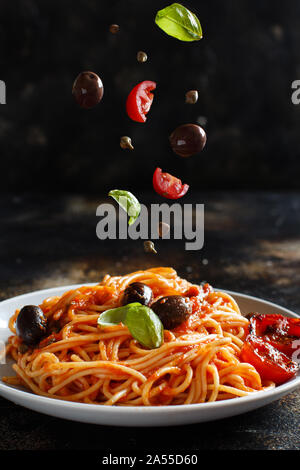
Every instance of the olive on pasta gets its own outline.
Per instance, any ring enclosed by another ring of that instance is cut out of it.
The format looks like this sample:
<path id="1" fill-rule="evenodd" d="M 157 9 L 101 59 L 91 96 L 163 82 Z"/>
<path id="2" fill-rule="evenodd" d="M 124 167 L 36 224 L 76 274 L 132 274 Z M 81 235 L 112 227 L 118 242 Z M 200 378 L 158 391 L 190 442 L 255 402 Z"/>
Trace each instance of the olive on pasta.
<path id="1" fill-rule="evenodd" d="M 153 295 L 152 290 L 150 287 L 145 284 L 141 282 L 134 282 L 129 285 L 125 290 L 123 295 L 122 304 L 125 305 L 130 304 L 128 303 L 138 302 L 142 304 L 147 306 L 150 305 L 153 299 Z"/>
<path id="2" fill-rule="evenodd" d="M 164 326 L 166 328 L 171 330 L 178 326 L 186 320 L 192 312 L 192 307 L 190 302 L 188 298 L 177 295 L 172 295 L 170 296 L 162 297 L 153 304 L 151 306 L 152 310 L 158 315 Z"/>

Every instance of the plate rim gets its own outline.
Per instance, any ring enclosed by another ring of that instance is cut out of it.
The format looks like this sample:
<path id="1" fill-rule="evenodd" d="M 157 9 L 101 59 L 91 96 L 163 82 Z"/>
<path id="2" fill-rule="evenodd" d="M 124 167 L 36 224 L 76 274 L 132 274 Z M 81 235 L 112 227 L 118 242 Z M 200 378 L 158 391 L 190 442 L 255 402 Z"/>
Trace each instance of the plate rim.
<path id="1" fill-rule="evenodd" d="M 224 409 L 232 407 L 236 404 L 249 404 L 261 399 L 270 397 L 274 394 L 281 396 L 287 391 L 291 392 L 300 386 L 300 374 L 297 377 L 273 389 L 262 391 L 258 391 L 246 396 L 233 398 L 229 400 L 222 400 L 213 402 L 197 403 L 181 405 L 139 406 L 121 406 L 92 404 L 76 402 L 60 399 L 41 396 L 29 391 L 22 390 L 5 384 L 0 378 L 0 395 L 13 402 L 13 397 L 19 397 L 29 401 L 39 401 L 42 403 L 50 405 L 51 408 L 56 407 L 74 409 L 85 409 L 91 412 L 101 409 L 102 414 L 112 413 L 122 415 L 126 415 L 132 411 L 139 414 L 157 414 L 175 411 L 180 414 L 184 413 L 188 410 L 203 408 L 208 411 L 220 408 Z M 69 290 L 84 286 L 91 286 L 99 284 L 97 283 L 79 283 L 60 286 L 32 291 L 15 296 L 4 300 L 0 302 L 0 308 L 8 304 L 12 301 L 16 301 L 22 297 L 36 294 L 43 295 L 54 291 Z M 285 311 L 295 318 L 299 318 L 300 315 L 287 308 L 273 302 L 251 295 L 225 289 L 214 287 L 215 290 L 234 295 L 247 299 L 263 302 L 271 307 L 279 308 Z M 6 392 L 10 394 L 10 398 L 8 398 Z"/>

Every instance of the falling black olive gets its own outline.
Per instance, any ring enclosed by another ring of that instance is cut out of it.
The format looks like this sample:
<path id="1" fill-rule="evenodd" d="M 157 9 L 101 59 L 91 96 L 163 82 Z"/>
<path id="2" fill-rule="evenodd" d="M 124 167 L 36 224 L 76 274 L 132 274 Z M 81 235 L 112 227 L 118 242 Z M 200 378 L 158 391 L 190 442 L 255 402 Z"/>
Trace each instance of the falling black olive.
<path id="1" fill-rule="evenodd" d="M 188 318 L 192 312 L 192 307 L 189 299 L 178 295 L 172 295 L 161 298 L 151 305 L 151 309 L 158 315 L 165 328 L 171 330 L 178 326 Z"/>
<path id="2" fill-rule="evenodd" d="M 94 73 L 89 71 L 85 71 L 80 73 L 75 80 L 73 86 L 72 93 L 77 103 L 83 108 L 87 109 L 93 107 L 98 104 L 101 100 L 103 96 L 104 90 L 102 82 L 99 76 Z"/>
<path id="3" fill-rule="evenodd" d="M 178 127 L 173 131 L 169 138 L 171 146 L 174 152 L 178 155 L 182 157 L 188 157 L 198 153 L 202 151 L 206 143 L 206 134 L 203 128 L 195 124 L 186 124 Z"/>
<path id="4" fill-rule="evenodd" d="M 19 313 L 16 322 L 16 332 L 18 336 L 22 339 L 25 344 L 32 345 L 38 343 L 42 338 L 46 336 L 47 332 L 47 319 L 44 314 L 42 310 L 37 306 L 31 305 L 27 305 L 22 308 Z"/>
<path id="5" fill-rule="evenodd" d="M 148 286 L 147 285 L 140 282 L 134 282 L 127 287 L 124 292 L 122 303 L 124 305 L 135 302 L 138 302 L 142 304 L 147 306 L 151 304 L 153 297 L 152 289 Z"/>

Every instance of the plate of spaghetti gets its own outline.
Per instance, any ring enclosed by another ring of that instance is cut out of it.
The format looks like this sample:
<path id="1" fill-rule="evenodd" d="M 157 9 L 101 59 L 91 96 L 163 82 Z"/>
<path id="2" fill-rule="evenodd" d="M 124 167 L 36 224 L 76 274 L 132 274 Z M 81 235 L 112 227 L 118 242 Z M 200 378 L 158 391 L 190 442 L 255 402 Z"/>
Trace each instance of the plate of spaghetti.
<path id="1" fill-rule="evenodd" d="M 67 419 L 98 424 L 128 426 L 166 426 L 214 420 L 242 413 L 265 405 L 296 389 L 300 384 L 297 357 L 300 346 L 300 319 L 292 312 L 275 304 L 242 294 L 214 289 L 208 284 L 198 286 L 179 277 L 174 269 L 161 267 L 136 272 L 122 276 L 106 275 L 98 285 L 66 286 L 34 292 L 3 301 L 0 305 L 0 342 L 3 346 L 0 367 L 0 395 L 18 404 L 43 413 Z"/>

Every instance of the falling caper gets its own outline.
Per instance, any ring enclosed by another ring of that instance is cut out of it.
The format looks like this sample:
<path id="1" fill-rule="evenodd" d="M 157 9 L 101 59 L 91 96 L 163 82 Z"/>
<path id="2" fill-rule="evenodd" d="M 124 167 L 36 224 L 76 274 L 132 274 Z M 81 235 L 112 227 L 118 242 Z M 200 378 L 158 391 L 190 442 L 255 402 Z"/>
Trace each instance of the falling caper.
<path id="1" fill-rule="evenodd" d="M 187 92 L 186 93 L 185 98 L 185 102 L 188 104 L 195 104 L 198 100 L 198 91 L 196 90 L 191 90 Z"/>
<path id="2" fill-rule="evenodd" d="M 137 61 L 141 63 L 142 63 L 146 62 L 148 57 L 147 58 L 147 54 L 143 51 L 138 51 L 137 56 Z"/>
<path id="3" fill-rule="evenodd" d="M 152 253 L 157 254 L 157 251 L 156 251 L 154 243 L 151 241 L 148 240 L 144 242 L 144 251 L 147 253 Z"/>
<path id="4" fill-rule="evenodd" d="M 109 31 L 113 34 L 114 34 L 118 33 L 120 28 L 118 24 L 111 24 L 109 28 Z"/>
<path id="5" fill-rule="evenodd" d="M 131 138 L 127 136 L 122 136 L 120 140 L 120 147 L 123 149 L 128 149 L 133 150 L 134 148 L 132 144 Z"/>

